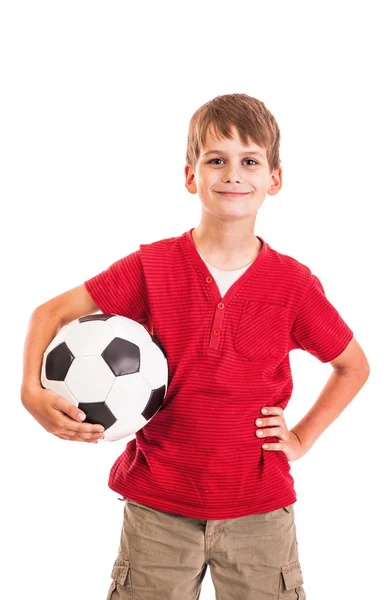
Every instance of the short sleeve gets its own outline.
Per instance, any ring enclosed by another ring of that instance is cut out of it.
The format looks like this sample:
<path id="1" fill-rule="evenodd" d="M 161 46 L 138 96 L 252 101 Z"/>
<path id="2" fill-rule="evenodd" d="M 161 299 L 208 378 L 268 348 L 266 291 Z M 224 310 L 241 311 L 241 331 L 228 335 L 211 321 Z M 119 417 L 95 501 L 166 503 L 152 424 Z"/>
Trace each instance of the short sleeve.
<path id="1" fill-rule="evenodd" d="M 132 319 L 144 325 L 148 324 L 150 318 L 147 297 L 147 293 L 144 276 L 139 249 L 112 264 L 105 270 L 84 282 L 85 287 L 95 303 L 103 313 L 108 314 L 109 313 L 124 316 Z"/>
<path id="2" fill-rule="evenodd" d="M 302 302 L 292 326 L 291 331 L 291 336 L 295 344 L 293 348 L 300 348 L 310 353 L 323 363 L 330 362 L 343 352 L 353 337 L 353 332 L 342 318 L 336 309 L 327 298 L 320 280 L 312 274 L 308 290 Z"/>

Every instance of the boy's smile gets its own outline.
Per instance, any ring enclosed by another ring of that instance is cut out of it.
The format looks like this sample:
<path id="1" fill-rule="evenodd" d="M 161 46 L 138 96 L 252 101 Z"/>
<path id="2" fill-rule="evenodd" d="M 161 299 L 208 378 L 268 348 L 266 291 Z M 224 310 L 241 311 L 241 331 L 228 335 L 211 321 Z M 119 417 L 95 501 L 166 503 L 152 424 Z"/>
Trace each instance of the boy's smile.
<path id="1" fill-rule="evenodd" d="M 241 197 L 251 192 L 242 193 L 236 192 L 231 192 L 225 191 L 227 192 L 222 191 L 224 192 L 215 192 L 224 196 L 225 197 L 235 197 L 233 198 Z"/>

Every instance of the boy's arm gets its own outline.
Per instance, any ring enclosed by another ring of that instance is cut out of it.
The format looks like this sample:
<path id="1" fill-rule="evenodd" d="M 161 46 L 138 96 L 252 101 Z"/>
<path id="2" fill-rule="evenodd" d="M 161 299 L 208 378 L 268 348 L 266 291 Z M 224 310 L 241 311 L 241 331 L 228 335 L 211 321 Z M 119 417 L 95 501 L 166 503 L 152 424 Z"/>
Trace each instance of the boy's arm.
<path id="1" fill-rule="evenodd" d="M 358 393 L 369 377 L 370 367 L 367 358 L 354 336 L 343 352 L 329 363 L 334 367 L 332 373 L 314 405 L 297 425 L 290 430 L 296 435 L 306 453 L 325 430 L 340 414 Z"/>
<path id="2" fill-rule="evenodd" d="M 49 300 L 35 309 L 32 314 L 29 321 L 27 336 L 25 341 L 24 352 L 22 394 L 27 393 L 30 388 L 41 387 L 40 378 L 40 373 L 43 353 L 51 341 L 62 327 L 73 320 L 82 316 L 93 313 L 99 310 L 83 284 L 72 289 Z"/>
<path id="3" fill-rule="evenodd" d="M 79 317 L 96 312 L 100 309 L 94 302 L 83 284 L 53 298 L 35 309 L 30 318 L 24 347 L 23 366 L 23 376 L 21 388 L 21 400 L 23 405 L 40 424 L 49 432 L 54 434 L 63 439 L 70 439 L 76 441 L 96 442 L 100 435 L 100 426 L 96 424 L 81 423 L 78 418 L 79 412 L 78 408 L 51 390 L 45 389 L 41 386 L 40 376 L 43 354 L 49 344 L 61 328 L 66 324 Z"/>

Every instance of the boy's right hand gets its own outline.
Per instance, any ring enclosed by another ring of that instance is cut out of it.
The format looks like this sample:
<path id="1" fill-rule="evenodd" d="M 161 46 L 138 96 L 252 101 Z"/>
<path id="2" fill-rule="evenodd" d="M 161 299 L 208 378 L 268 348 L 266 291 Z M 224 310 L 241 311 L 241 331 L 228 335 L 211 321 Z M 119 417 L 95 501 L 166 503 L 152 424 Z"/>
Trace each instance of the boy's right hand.
<path id="1" fill-rule="evenodd" d="M 103 433 L 104 429 L 102 425 L 81 422 L 77 417 L 82 411 L 61 396 L 50 390 L 42 387 L 39 387 L 32 390 L 22 393 L 22 404 L 39 423 L 49 432 L 64 440 L 79 441 L 91 443 L 97 443 L 99 439 L 104 437 Z"/>

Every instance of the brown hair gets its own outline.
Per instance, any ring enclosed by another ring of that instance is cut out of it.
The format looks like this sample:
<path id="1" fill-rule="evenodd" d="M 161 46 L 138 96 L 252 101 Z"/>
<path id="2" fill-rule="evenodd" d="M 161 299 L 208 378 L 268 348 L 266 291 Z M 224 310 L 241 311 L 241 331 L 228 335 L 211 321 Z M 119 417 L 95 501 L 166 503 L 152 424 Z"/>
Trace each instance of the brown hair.
<path id="1" fill-rule="evenodd" d="M 225 138 L 234 139 L 230 132 L 232 125 L 237 129 L 243 145 L 249 145 L 249 138 L 261 147 L 265 148 L 270 172 L 280 167 L 281 163 L 279 154 L 280 138 L 280 130 L 274 117 L 261 101 L 249 95 L 240 93 L 235 93 L 217 96 L 200 107 L 193 115 L 189 124 L 186 161 L 194 171 L 202 149 L 205 144 L 207 130 L 212 125 L 214 135 L 219 139 Z"/>

